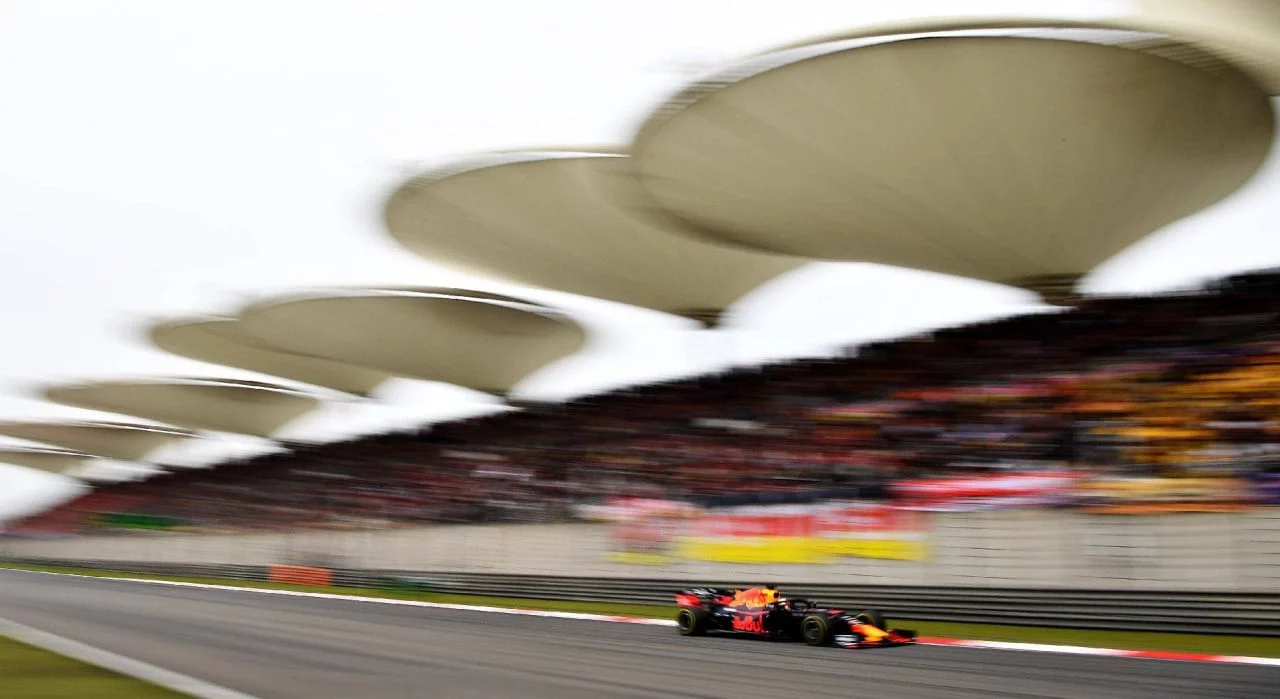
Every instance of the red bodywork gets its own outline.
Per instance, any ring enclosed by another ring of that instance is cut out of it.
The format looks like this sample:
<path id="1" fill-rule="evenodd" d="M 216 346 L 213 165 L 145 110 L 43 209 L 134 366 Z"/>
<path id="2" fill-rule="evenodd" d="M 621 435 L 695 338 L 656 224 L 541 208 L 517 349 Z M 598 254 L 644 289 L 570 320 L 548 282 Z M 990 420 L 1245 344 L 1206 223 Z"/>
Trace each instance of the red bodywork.
<path id="1" fill-rule="evenodd" d="M 700 600 L 695 595 L 687 594 L 677 594 L 675 598 L 677 605 L 683 607 L 691 607 L 700 608 L 703 606 Z"/>

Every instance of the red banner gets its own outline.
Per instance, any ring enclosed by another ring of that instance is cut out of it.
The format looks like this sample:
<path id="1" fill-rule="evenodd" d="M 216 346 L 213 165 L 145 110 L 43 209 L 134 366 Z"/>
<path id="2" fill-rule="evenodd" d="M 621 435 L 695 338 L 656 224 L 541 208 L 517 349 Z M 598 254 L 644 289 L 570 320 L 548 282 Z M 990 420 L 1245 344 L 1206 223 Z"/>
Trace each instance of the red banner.
<path id="1" fill-rule="evenodd" d="M 1063 504 L 1070 501 L 1078 476 L 1068 472 L 1040 473 L 906 480 L 892 485 L 892 492 L 905 506 L 927 510 L 963 510 L 1034 505 Z"/>

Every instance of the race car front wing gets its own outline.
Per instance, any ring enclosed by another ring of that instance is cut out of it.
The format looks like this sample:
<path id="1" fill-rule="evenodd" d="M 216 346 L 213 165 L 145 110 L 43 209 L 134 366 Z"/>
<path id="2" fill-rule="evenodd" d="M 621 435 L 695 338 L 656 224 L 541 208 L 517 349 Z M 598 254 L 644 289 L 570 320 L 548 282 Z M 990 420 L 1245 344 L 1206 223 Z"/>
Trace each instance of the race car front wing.
<path id="1" fill-rule="evenodd" d="M 902 629 L 891 629 L 887 631 L 879 631 L 875 640 L 871 640 L 868 636 L 853 630 L 849 633 L 835 635 L 833 639 L 834 644 L 841 647 L 851 649 L 858 649 L 880 647 L 890 647 L 915 644 L 917 635 L 915 631 Z"/>

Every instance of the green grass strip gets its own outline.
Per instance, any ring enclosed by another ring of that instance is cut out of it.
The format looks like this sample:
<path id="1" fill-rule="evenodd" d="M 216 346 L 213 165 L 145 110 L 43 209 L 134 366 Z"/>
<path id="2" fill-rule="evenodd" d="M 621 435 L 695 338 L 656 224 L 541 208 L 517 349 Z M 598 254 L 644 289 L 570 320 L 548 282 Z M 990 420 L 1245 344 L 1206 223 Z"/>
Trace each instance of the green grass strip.
<path id="1" fill-rule="evenodd" d="M 675 618 L 675 607 L 670 605 L 516 598 L 359 587 L 329 587 L 301 585 L 252 580 L 165 575 L 94 569 L 4 563 L 0 562 L 0 568 L 111 578 L 131 578 L 253 588 L 271 589 L 433 602 L 439 603 L 487 606 L 653 618 Z"/>
<path id="2" fill-rule="evenodd" d="M 0 636 L 0 696 L 33 699 L 60 699 L 66 697 L 104 699 L 169 699 L 182 697 L 186 695 L 143 682 L 94 666 Z"/>
<path id="3" fill-rule="evenodd" d="M 917 630 L 921 636 L 1143 650 L 1176 651 L 1280 658 L 1280 638 L 1185 633 L 1137 632 L 1049 627 L 943 622 L 892 618 L 892 625 Z M 258 581 L 145 574 L 102 570 L 0 563 L 0 567 L 47 572 L 66 573 L 98 577 L 137 578 L 231 586 L 276 589 L 455 604 L 475 605 L 655 618 L 674 618 L 675 606 L 665 605 L 516 598 L 368 588 L 305 586 Z"/>

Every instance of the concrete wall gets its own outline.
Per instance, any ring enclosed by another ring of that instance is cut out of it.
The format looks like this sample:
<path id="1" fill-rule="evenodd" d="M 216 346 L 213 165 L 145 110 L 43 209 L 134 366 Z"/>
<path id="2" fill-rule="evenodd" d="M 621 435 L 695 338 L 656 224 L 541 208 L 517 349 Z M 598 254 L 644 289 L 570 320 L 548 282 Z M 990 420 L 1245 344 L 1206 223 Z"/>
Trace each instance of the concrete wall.
<path id="1" fill-rule="evenodd" d="M 1275 591 L 1280 588 L 1280 507 L 1237 514 L 1110 516 L 1035 510 L 933 515 L 931 522 L 932 558 L 919 562 L 852 558 L 830 565 L 775 564 L 769 565 L 682 561 L 666 565 L 625 564 L 609 560 L 609 527 L 594 524 L 467 526 L 444 526 L 372 531 L 239 535 L 170 534 L 91 537 L 50 541 L 0 540 L 0 556 L 108 561 L 264 565 L 275 563 L 306 563 L 371 569 L 687 579 L 691 581 L 768 580 L 791 582 L 1189 590 Z"/>

